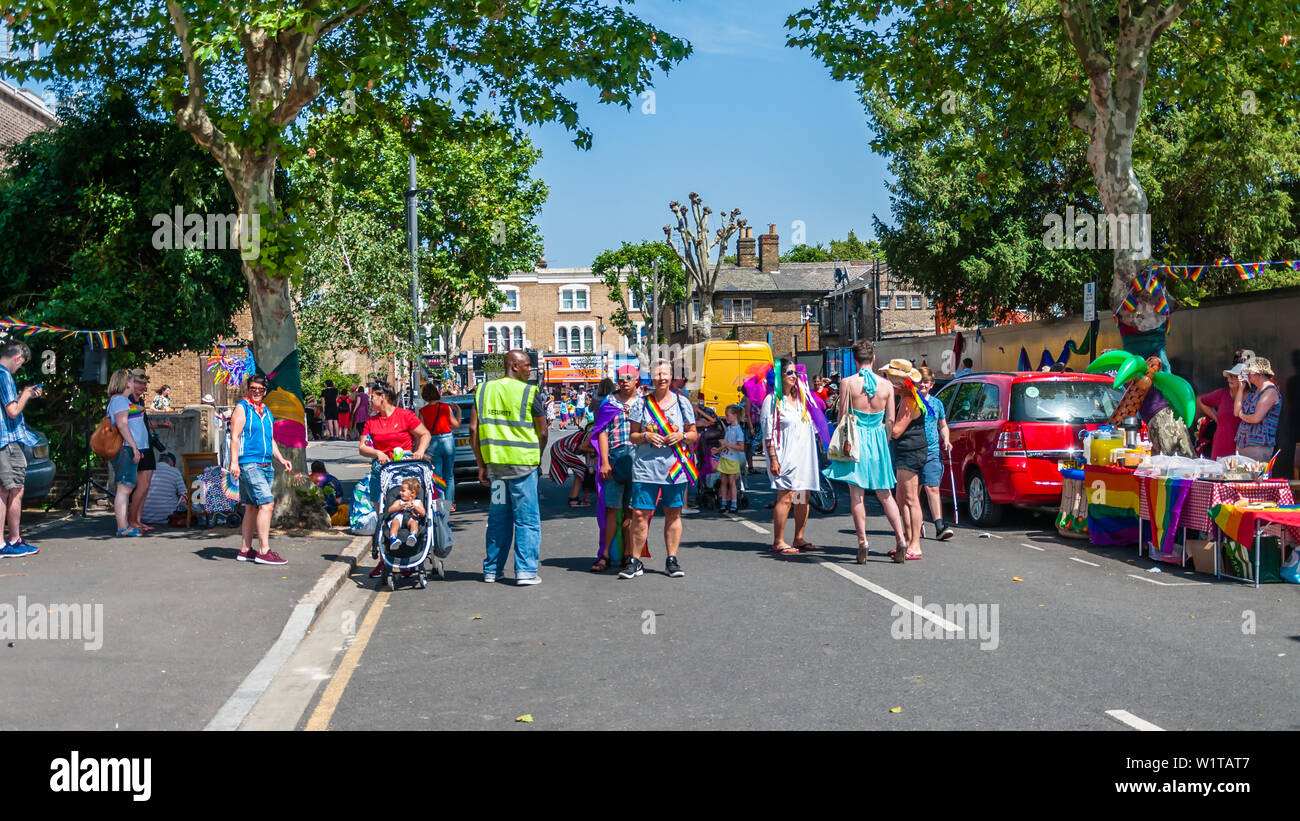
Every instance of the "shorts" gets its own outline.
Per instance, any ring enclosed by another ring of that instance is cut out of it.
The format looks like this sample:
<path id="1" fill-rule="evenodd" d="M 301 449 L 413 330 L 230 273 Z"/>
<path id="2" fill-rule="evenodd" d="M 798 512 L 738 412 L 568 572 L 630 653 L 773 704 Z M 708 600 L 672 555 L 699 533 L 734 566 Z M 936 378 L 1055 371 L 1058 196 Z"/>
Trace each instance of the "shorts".
<path id="1" fill-rule="evenodd" d="M 152 447 L 148 447 L 141 450 L 141 460 L 136 466 L 137 473 L 152 471 L 156 471 L 156 456 Z"/>
<path id="2" fill-rule="evenodd" d="M 927 460 L 928 448 L 918 448 L 906 450 L 901 450 L 893 448 L 893 464 L 895 471 L 907 471 L 920 475 L 923 471 Z"/>
<path id="3" fill-rule="evenodd" d="M 921 486 L 926 487 L 940 487 L 942 483 L 943 473 L 942 459 L 939 450 L 927 450 L 927 458 L 921 476 Z"/>
<path id="4" fill-rule="evenodd" d="M 727 475 L 739 475 L 741 464 L 739 460 L 734 460 L 727 458 L 719 458 L 718 463 L 718 472 Z"/>
<path id="5" fill-rule="evenodd" d="M 113 471 L 115 483 L 123 486 L 136 487 L 138 464 L 133 460 L 134 451 L 133 447 L 124 443 L 119 452 L 118 456 L 110 460 L 110 467 Z"/>
<path id="6" fill-rule="evenodd" d="M 249 463 L 240 465 L 240 500 L 242 504 L 259 506 L 274 502 L 272 490 L 274 479 L 274 470 L 270 463 Z"/>
<path id="7" fill-rule="evenodd" d="M 666 509 L 683 507 L 685 499 L 687 486 L 686 482 L 675 484 L 663 484 L 635 482 L 631 507 L 637 510 L 656 510 L 656 499 L 662 490 L 661 506 Z"/>
<path id="8" fill-rule="evenodd" d="M 13 442 L 0 449 L 0 488 L 7 490 L 20 489 L 24 487 L 25 483 L 27 462 L 21 444 L 17 442 Z"/>
<path id="9" fill-rule="evenodd" d="M 612 472 L 610 478 L 604 482 L 605 504 L 607 509 L 630 507 L 633 501 L 635 484 L 632 478 L 632 467 L 635 450 L 631 448 L 624 448 L 622 454 L 614 455 L 611 461 Z"/>

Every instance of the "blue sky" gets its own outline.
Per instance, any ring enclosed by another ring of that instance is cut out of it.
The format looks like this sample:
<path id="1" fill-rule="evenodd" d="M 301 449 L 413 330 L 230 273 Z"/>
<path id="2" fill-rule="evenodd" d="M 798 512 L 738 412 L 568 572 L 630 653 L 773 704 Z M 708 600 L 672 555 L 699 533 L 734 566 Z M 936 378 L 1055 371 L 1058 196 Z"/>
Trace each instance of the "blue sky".
<path id="1" fill-rule="evenodd" d="M 544 155 L 535 172 L 549 184 L 550 196 L 539 221 L 549 267 L 588 267 L 599 252 L 627 241 L 663 239 L 662 226 L 671 222 L 668 201 L 686 201 L 690 191 L 697 191 L 715 214 L 738 207 L 758 235 L 774 222 L 783 252 L 791 246 L 792 222 L 804 221 L 808 245 L 844 238 L 851 227 L 864 240 L 873 236 L 872 214 L 890 223 L 885 160 L 870 151 L 865 115 L 850 84 L 832 81 L 826 69 L 805 51 L 785 47 L 785 18 L 809 3 L 787 0 L 640 0 L 631 8 L 642 18 L 694 44 L 695 53 L 668 75 L 655 75 L 655 114 L 596 103 L 595 91 L 576 89 L 582 120 L 594 133 L 593 149 L 580 152 L 562 126 L 549 125 L 529 131 Z"/>

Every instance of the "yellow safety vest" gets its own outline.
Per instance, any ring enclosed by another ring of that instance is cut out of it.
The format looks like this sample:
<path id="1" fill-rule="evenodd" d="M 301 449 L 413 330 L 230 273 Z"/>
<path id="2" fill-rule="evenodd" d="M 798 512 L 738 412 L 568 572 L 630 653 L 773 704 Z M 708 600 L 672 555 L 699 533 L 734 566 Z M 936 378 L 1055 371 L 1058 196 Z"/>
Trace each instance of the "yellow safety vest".
<path id="1" fill-rule="evenodd" d="M 477 388 L 475 400 L 480 450 L 485 463 L 504 465 L 540 465 L 541 457 L 540 441 L 533 422 L 530 406 L 538 388 L 511 377 L 504 377 L 486 382 Z"/>

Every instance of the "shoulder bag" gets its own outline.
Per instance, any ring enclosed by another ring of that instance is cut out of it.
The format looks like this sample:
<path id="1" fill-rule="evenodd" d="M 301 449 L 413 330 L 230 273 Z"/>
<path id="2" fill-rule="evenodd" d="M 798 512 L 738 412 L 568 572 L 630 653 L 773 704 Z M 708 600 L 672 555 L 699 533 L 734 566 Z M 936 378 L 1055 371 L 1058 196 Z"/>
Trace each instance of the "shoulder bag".
<path id="1" fill-rule="evenodd" d="M 90 447 L 93 452 L 106 460 L 111 460 L 119 456 L 123 443 L 123 439 L 110 417 L 105 417 L 90 438 Z"/>
<path id="2" fill-rule="evenodd" d="M 832 461 L 852 462 L 857 460 L 859 452 L 859 440 L 856 420 L 852 406 L 852 400 L 846 389 L 840 399 L 846 411 L 832 434 L 828 449 L 828 456 Z"/>

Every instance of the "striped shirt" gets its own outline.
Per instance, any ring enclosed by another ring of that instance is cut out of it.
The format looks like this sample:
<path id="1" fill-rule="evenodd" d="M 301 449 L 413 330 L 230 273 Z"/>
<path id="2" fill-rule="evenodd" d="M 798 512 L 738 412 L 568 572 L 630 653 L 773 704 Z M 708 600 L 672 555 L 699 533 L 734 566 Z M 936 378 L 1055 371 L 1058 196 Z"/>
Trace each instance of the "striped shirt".
<path id="1" fill-rule="evenodd" d="M 26 427 L 23 414 L 19 413 L 17 417 L 11 418 L 5 409 L 0 415 L 0 449 L 16 442 L 30 446 L 36 445 L 38 440 Z M 4 366 L 0 365 L 0 408 L 6 408 L 11 403 L 19 402 L 19 394 L 13 376 Z"/>

